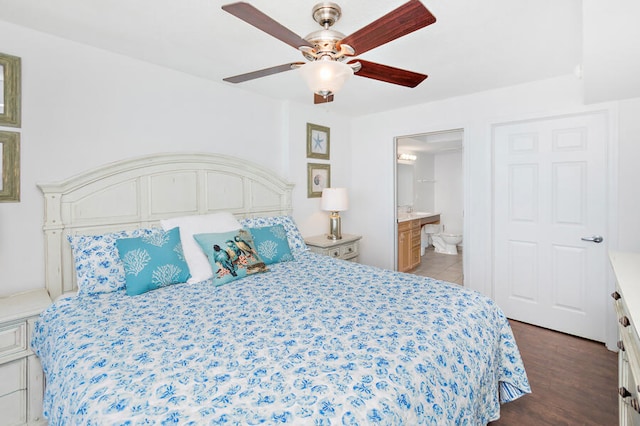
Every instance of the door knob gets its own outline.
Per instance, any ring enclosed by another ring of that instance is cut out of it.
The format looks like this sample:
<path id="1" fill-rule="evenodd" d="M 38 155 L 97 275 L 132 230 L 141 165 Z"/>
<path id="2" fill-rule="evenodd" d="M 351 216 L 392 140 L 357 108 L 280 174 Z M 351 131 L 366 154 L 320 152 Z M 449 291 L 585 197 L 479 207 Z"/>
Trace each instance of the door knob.
<path id="1" fill-rule="evenodd" d="M 594 236 L 588 237 L 582 237 L 581 240 L 586 241 L 588 241 L 596 243 L 600 243 L 603 241 L 603 237 L 598 235 Z"/>

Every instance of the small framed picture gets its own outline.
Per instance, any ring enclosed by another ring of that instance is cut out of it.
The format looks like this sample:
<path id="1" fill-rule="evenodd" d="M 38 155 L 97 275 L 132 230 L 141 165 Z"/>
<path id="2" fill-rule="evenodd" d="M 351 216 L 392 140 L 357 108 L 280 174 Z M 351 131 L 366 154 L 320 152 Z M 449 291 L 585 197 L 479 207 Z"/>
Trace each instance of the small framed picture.
<path id="1" fill-rule="evenodd" d="M 15 202 L 20 201 L 20 134 L 16 132 L 0 131 L 0 167 L 2 174 L 2 178 L 0 184 L 0 202 Z"/>
<path id="2" fill-rule="evenodd" d="M 308 198 L 318 198 L 322 196 L 322 190 L 325 188 L 330 187 L 330 165 L 326 164 L 308 163 Z"/>
<path id="3" fill-rule="evenodd" d="M 312 158 L 328 160 L 330 159 L 330 128 L 310 123 L 307 123 L 307 158 Z"/>

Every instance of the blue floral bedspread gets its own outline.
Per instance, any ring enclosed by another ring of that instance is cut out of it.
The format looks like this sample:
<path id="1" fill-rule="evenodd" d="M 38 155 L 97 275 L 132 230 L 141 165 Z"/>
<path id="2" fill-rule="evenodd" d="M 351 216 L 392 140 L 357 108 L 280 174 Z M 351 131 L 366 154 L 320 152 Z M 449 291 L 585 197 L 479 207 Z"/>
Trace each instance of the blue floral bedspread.
<path id="1" fill-rule="evenodd" d="M 233 425 L 237 424 L 356 425 L 482 425 L 499 417 L 500 405 L 531 391 L 509 323 L 500 309 L 487 297 L 453 284 L 370 267 L 306 252 L 297 256 L 297 260 L 270 265 L 270 272 L 259 274 L 216 288 L 208 282 L 170 286 L 130 298 L 124 291 L 59 300 L 47 309 L 36 323 L 32 345 L 41 360 L 47 381 L 44 410 L 50 425 L 147 424 Z"/>

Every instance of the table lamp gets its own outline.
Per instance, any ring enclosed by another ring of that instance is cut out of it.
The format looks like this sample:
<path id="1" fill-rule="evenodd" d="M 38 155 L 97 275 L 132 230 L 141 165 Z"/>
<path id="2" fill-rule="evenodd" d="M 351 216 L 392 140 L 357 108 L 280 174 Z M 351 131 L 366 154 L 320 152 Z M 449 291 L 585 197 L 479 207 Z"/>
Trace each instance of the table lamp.
<path id="1" fill-rule="evenodd" d="M 325 211 L 330 211 L 331 213 L 329 217 L 330 219 L 329 233 L 326 237 L 333 240 L 338 240 L 342 238 L 341 229 L 341 219 L 339 213 L 340 211 L 344 211 L 348 209 L 348 197 L 346 188 L 326 188 L 322 190 L 321 209 Z"/>

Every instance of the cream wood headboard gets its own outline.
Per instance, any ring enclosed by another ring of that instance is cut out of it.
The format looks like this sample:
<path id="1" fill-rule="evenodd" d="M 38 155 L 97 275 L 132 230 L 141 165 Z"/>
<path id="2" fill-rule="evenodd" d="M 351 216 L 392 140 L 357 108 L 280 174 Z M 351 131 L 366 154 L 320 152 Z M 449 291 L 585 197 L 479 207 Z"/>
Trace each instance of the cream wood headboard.
<path id="1" fill-rule="evenodd" d="M 38 184 L 45 198 L 45 218 L 44 222 L 46 287 L 51 297 L 55 298 L 64 293 L 76 291 L 75 274 L 71 249 L 66 235 L 95 234 L 158 225 L 159 220 L 170 217 L 231 211 L 237 218 L 292 214 L 291 195 L 293 185 L 260 166 L 232 157 L 207 153 L 169 153 L 145 156 L 111 163 L 60 182 Z"/>

